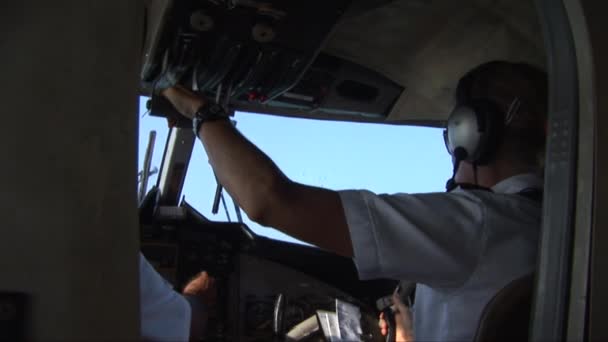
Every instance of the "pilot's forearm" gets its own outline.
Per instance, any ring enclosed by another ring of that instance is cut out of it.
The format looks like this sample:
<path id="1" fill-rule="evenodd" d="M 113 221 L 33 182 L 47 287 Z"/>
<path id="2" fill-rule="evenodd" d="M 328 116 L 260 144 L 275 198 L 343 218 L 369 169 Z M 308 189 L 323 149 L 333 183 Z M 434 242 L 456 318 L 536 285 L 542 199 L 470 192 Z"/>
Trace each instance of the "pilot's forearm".
<path id="1" fill-rule="evenodd" d="M 218 177 L 220 182 L 251 219 L 263 225 L 273 227 L 299 239 L 313 244 L 330 251 L 349 257 L 353 255 L 352 246 L 344 212 L 339 195 L 334 191 L 297 184 L 289 180 L 272 161 L 269 157 L 250 142 L 227 121 L 220 120 L 203 122 L 198 133 L 208 155 L 211 164 Z M 183 115 L 193 117 L 197 109 L 204 104 L 204 100 L 184 89 L 170 88 L 163 93 Z"/>
<path id="2" fill-rule="evenodd" d="M 268 213 L 282 187 L 289 185 L 289 181 L 285 178 L 278 168 L 267 156 L 244 137 L 228 121 L 211 121 L 203 123 L 198 135 L 203 143 L 211 164 L 220 182 L 251 219 L 265 225 L 272 225 Z M 178 86 L 164 90 L 163 94 L 174 106 L 181 113 L 187 117 L 192 118 L 197 110 L 205 104 L 205 100 L 184 88 Z"/>
<path id="3" fill-rule="evenodd" d="M 354 254 L 339 195 L 334 191 L 297 184 L 290 181 L 266 155 L 243 136 L 227 121 L 205 122 L 201 128 L 199 136 L 203 143 L 213 166 L 221 182 L 253 221 L 278 229 L 291 236 L 344 256 L 350 257 Z"/>
<path id="4" fill-rule="evenodd" d="M 290 182 L 268 156 L 250 142 L 227 121 L 214 121 L 203 124 L 199 132 L 199 137 L 202 141 L 211 163 L 221 183 L 252 220 L 265 225 L 273 225 L 271 212 L 280 206 L 280 193 L 290 186 Z"/>

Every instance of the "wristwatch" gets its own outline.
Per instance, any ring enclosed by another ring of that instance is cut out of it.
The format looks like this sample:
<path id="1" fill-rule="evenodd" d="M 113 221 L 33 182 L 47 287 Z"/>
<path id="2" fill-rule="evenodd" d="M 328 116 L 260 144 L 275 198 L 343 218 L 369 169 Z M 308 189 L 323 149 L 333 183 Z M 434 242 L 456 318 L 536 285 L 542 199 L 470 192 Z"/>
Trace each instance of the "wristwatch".
<path id="1" fill-rule="evenodd" d="M 192 120 L 194 134 L 197 136 L 200 130 L 200 128 L 204 122 L 222 120 L 230 118 L 228 114 L 221 106 L 216 103 L 206 103 L 201 106 L 196 112 Z"/>

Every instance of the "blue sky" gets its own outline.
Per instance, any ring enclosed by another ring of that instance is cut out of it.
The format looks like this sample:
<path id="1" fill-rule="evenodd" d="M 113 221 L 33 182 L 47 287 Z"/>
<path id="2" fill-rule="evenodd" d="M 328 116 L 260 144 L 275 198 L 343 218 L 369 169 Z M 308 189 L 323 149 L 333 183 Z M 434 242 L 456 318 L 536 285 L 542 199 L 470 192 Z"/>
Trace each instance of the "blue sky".
<path id="1" fill-rule="evenodd" d="M 347 189 L 364 189 L 379 193 L 409 193 L 443 191 L 446 181 L 451 175 L 451 160 L 445 149 L 440 129 L 419 127 L 325 121 L 281 117 L 249 113 L 237 113 L 235 117 L 239 130 L 261 149 L 270 156 L 286 175 L 294 181 L 336 190 Z M 193 153 L 183 191 L 187 202 L 212 220 L 227 221 L 223 207 L 217 215 L 210 214 L 216 185 L 214 177 L 201 143 L 197 141 Z M 168 131 L 165 119 L 144 115 L 146 98 L 140 98 L 139 167 L 141 171 L 149 132 L 154 129 L 157 134 L 152 166 L 160 167 Z M 295 242 L 297 241 L 273 229 L 262 227 L 250 221 L 243 212 L 244 221 L 255 233 L 277 239 Z M 236 220 L 232 199 L 225 193 L 231 219 Z M 156 184 L 156 176 L 150 179 L 150 186 Z"/>

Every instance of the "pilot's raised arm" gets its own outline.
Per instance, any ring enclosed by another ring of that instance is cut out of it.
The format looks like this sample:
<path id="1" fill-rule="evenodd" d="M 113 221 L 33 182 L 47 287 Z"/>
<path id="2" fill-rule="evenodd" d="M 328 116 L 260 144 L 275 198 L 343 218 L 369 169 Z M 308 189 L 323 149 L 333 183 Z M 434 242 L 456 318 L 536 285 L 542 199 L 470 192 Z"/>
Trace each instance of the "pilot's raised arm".
<path id="1" fill-rule="evenodd" d="M 182 114 L 192 119 L 195 133 L 206 149 L 211 164 L 221 183 L 252 220 L 333 252 L 354 258 L 361 278 L 387 277 L 418 282 L 414 312 L 414 333 L 417 340 L 472 340 L 483 308 L 496 293 L 510 281 L 534 271 L 540 220 L 540 195 L 543 181 L 539 176 L 539 157 L 544 150 L 547 97 L 546 76 L 544 72 L 530 65 L 497 61 L 480 65 L 462 77 L 456 91 L 456 106 L 449 117 L 445 134 L 446 146 L 453 159 L 454 173 L 447 193 L 378 195 L 367 191 L 335 191 L 299 184 L 292 181 L 262 152 L 235 129 L 221 108 L 181 87 L 168 88 L 162 93 Z"/>

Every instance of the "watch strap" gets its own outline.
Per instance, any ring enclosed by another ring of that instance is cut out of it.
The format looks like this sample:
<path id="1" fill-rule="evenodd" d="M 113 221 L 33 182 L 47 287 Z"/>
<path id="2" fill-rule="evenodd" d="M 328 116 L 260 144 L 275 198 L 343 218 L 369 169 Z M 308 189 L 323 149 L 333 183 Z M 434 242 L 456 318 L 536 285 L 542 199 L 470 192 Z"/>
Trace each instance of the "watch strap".
<path id="1" fill-rule="evenodd" d="M 192 121 L 193 125 L 193 129 L 195 136 L 197 136 L 203 123 L 210 121 L 224 120 L 229 118 L 228 113 L 219 105 L 215 103 L 208 103 L 203 105 L 196 111 Z"/>

